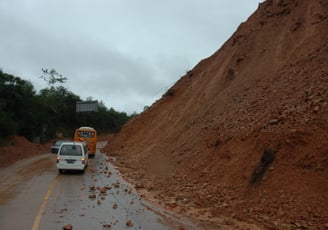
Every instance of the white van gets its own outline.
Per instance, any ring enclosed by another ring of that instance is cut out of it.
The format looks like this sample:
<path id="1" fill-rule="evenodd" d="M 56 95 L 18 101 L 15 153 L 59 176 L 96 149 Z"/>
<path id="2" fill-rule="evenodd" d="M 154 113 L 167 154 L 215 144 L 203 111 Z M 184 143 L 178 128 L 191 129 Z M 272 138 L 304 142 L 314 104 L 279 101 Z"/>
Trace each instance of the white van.
<path id="1" fill-rule="evenodd" d="M 65 170 L 78 170 L 84 172 L 84 171 L 88 164 L 88 150 L 85 143 L 81 142 L 65 142 L 60 145 L 57 155 L 57 167 L 59 171 L 59 173 L 62 173 L 64 169 Z"/>

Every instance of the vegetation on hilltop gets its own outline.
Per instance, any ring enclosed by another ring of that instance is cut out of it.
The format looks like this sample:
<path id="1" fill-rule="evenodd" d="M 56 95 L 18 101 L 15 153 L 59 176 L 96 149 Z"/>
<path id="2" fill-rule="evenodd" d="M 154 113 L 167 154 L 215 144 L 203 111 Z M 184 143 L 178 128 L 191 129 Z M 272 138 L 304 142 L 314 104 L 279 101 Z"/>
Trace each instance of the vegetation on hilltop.
<path id="1" fill-rule="evenodd" d="M 48 82 L 48 87 L 36 92 L 32 83 L 10 74 L 5 73 L 0 69 L 0 141 L 11 135 L 18 135 L 23 136 L 30 140 L 41 137 L 41 141 L 47 140 L 56 137 L 56 133 L 60 133 L 64 136 L 71 136 L 76 128 L 80 126 L 92 126 L 100 133 L 109 133 L 118 131 L 122 125 L 131 118 L 124 112 L 117 112 L 112 108 L 108 109 L 101 101 L 97 112 L 84 112 L 76 113 L 76 102 L 81 101 L 81 98 L 73 93 L 68 89 L 62 86 L 55 86 L 56 83 L 64 83 L 67 79 L 53 70 L 48 71 L 43 69 L 44 76 L 42 78 Z"/>

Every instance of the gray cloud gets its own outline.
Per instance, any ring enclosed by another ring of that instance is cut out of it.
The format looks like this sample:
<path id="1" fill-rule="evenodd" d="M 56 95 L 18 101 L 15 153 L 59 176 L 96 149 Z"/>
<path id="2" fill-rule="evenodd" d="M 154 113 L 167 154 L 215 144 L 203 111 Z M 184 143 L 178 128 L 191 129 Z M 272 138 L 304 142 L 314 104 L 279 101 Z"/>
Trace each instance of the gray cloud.
<path id="1" fill-rule="evenodd" d="M 163 94 L 165 90 L 202 59 L 214 53 L 231 35 L 242 21 L 246 20 L 255 9 L 260 1 L 256 0 L 250 0 L 245 2 L 226 0 L 222 1 L 212 0 L 201 1 L 197 0 L 168 0 L 164 1 L 142 0 L 135 1 L 125 0 L 116 1 L 112 0 L 23 0 L 1 0 L 0 5 L 0 68 L 7 72 L 32 81 L 37 90 L 47 86 L 39 77 L 41 73 L 41 68 L 54 68 L 69 79 L 65 86 L 73 92 L 85 99 L 90 96 L 104 102 L 106 106 L 129 113 L 142 111 L 143 107 L 150 105 Z"/>

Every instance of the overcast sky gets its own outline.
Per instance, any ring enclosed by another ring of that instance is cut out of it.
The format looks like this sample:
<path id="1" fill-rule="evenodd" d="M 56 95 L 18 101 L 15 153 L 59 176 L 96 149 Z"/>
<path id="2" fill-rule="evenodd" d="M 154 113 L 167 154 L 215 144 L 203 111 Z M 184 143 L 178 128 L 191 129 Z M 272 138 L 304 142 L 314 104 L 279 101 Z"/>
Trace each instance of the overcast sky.
<path id="1" fill-rule="evenodd" d="M 145 106 L 149 106 L 163 95 L 176 81 L 201 60 L 213 54 L 257 8 L 260 0 L 97 0 L 0 0 L 0 68 L 5 72 L 31 81 L 37 91 L 48 86 L 45 81 L 40 78 L 42 74 L 41 68 L 53 69 L 69 79 L 63 86 L 85 100 L 88 96 L 104 103 L 106 107 L 125 112 L 129 114 L 142 111 Z"/>

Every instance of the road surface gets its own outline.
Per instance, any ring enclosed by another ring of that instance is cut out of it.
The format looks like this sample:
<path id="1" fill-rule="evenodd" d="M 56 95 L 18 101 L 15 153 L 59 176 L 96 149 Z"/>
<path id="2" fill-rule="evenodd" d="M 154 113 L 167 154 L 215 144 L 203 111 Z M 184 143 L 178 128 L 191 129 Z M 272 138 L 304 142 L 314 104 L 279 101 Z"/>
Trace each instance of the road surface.
<path id="1" fill-rule="evenodd" d="M 89 159 L 89 165 L 85 173 L 67 172 L 59 175 L 55 163 L 56 155 L 50 153 L 20 161 L 12 166 L 0 170 L 0 229 L 10 230 L 15 229 L 50 230 L 61 229 L 69 224 L 75 229 L 98 229 L 152 229 L 156 230 L 167 229 L 197 229 L 191 222 L 185 219 L 176 217 L 154 207 L 142 199 L 134 190 L 132 186 L 124 181 L 110 163 L 105 155 L 100 153 L 98 149 L 95 158 Z M 99 143 L 97 148 L 105 144 Z"/>

